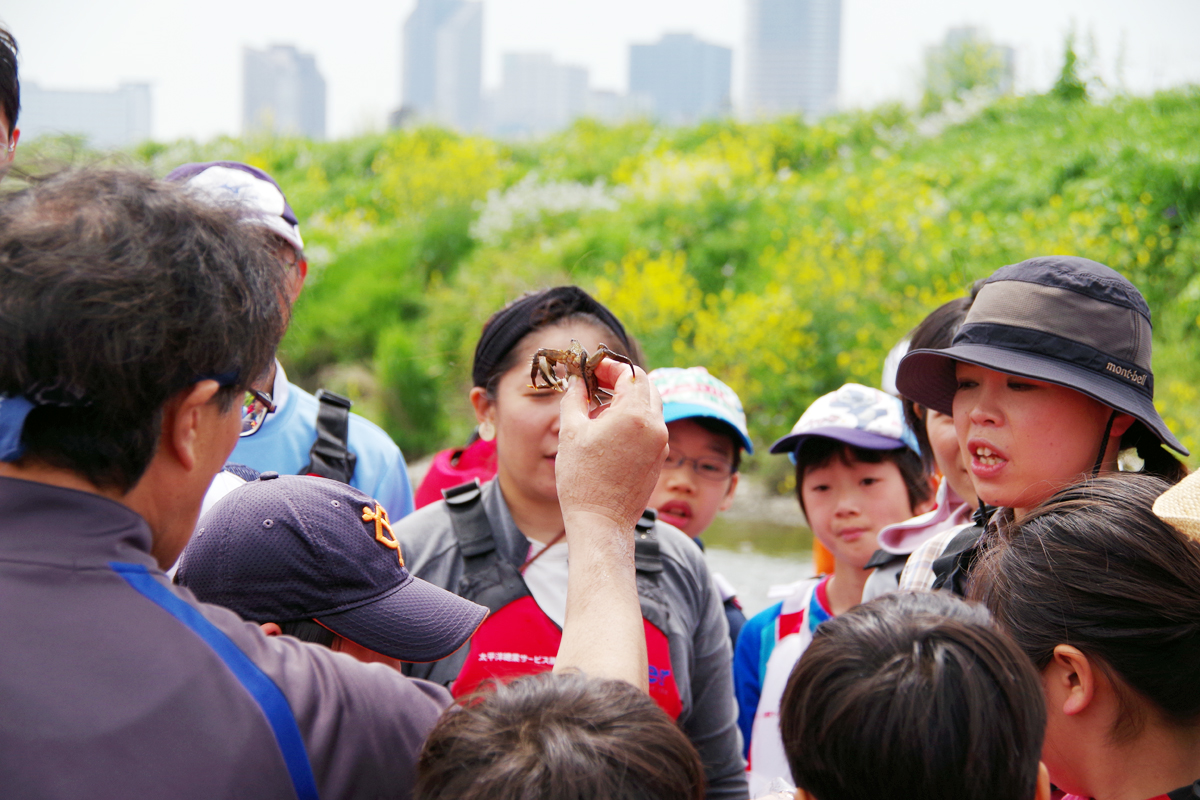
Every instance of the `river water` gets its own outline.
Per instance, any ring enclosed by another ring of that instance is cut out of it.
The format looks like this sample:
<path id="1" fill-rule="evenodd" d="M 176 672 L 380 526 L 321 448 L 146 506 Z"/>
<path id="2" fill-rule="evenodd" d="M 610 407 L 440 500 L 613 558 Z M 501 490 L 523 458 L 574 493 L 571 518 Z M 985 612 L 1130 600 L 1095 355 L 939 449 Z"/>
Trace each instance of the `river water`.
<path id="1" fill-rule="evenodd" d="M 721 574 L 734 585 L 747 618 L 777 601 L 769 596 L 769 587 L 793 582 L 813 575 L 810 531 L 803 527 L 719 516 L 703 535 L 710 570 Z"/>

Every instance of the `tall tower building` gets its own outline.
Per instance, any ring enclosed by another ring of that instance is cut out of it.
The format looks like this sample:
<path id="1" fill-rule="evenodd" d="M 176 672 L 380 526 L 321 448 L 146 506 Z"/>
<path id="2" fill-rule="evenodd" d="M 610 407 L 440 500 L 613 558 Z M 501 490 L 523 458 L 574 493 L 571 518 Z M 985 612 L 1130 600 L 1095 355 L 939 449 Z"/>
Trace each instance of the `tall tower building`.
<path id="1" fill-rule="evenodd" d="M 837 104 L 840 38 L 841 0 L 748 0 L 746 108 L 753 115 L 764 116 L 801 112 L 812 117 L 834 112 Z"/>
<path id="2" fill-rule="evenodd" d="M 653 115 L 667 124 L 684 125 L 727 114 L 730 109 L 732 50 L 696 39 L 692 34 L 665 34 L 658 43 L 630 45 L 629 94 L 649 97 Z"/>
<path id="3" fill-rule="evenodd" d="M 262 52 L 249 48 L 244 49 L 243 133 L 258 132 L 323 139 L 326 133 L 326 86 L 312 55 L 299 52 L 295 47 L 275 44 Z"/>
<path id="4" fill-rule="evenodd" d="M 480 122 L 482 66 L 482 3 L 463 0 L 420 0 L 404 24 L 402 35 L 402 115 L 434 120 L 461 130 L 473 130 Z"/>

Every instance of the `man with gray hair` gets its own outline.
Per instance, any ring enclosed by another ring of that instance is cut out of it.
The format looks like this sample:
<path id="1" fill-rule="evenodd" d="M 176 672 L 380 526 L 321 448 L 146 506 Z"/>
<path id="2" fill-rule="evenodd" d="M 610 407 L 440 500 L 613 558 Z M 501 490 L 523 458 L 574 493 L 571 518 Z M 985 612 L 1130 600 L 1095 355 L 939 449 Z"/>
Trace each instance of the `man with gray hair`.
<path id="1" fill-rule="evenodd" d="M 226 609 L 201 603 L 163 573 L 189 541 L 205 491 L 239 436 L 243 395 L 269 364 L 288 319 L 287 273 L 266 245 L 264 230 L 174 187 L 128 171 L 91 170 L 64 174 L 0 198 L 0 598 L 0 769 L 5 797 L 290 798 L 412 797 L 416 753 L 450 697 L 443 688 L 285 636 L 270 637 Z M 648 380 L 619 372 L 612 408 L 593 420 L 582 410 L 564 419 L 558 467 L 574 575 L 560 665 L 592 667 L 602 677 L 646 676 L 645 665 L 609 648 L 627 606 L 626 641 L 640 638 L 633 561 L 633 524 L 652 488 L 666 449 L 666 430 Z"/>

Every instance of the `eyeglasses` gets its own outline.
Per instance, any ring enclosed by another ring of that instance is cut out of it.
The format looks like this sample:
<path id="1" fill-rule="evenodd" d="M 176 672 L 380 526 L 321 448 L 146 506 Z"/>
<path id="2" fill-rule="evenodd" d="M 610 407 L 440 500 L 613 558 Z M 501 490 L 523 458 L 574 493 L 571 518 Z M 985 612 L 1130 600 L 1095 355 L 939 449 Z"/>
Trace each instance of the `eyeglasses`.
<path id="1" fill-rule="evenodd" d="M 255 389 L 247 389 L 242 407 L 242 429 L 239 435 L 243 437 L 249 436 L 257 432 L 268 414 L 277 410 L 269 394 Z"/>
<path id="2" fill-rule="evenodd" d="M 733 473 L 733 467 L 731 463 L 722 459 L 713 457 L 689 458 L 671 448 L 664 464 L 665 469 L 676 469 L 681 468 L 686 464 L 690 463 L 693 471 L 699 477 L 715 481 L 722 481 L 728 479 Z"/>

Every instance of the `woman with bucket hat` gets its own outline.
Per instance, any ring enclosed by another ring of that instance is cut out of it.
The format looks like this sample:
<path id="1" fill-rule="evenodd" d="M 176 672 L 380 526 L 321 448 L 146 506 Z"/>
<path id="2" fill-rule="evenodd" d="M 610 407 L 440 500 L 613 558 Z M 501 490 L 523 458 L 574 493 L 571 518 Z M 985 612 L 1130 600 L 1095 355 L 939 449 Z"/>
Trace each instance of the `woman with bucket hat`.
<path id="1" fill-rule="evenodd" d="M 1077 481 L 1119 469 L 1148 472 L 1175 483 L 1186 474 L 1186 467 L 1165 448 L 1189 455 L 1154 408 L 1150 310 L 1137 288 L 1117 272 L 1097 262 L 1074 256 L 1045 256 L 1004 267 L 985 280 L 968 315 L 948 349 L 911 351 L 901 362 L 896 383 L 902 395 L 939 412 L 953 415 L 957 435 L 982 507 L 973 526 L 949 530 L 928 541 L 909 558 L 899 588 L 947 588 L 962 594 L 985 532 L 1019 518 L 1060 489 Z"/>

